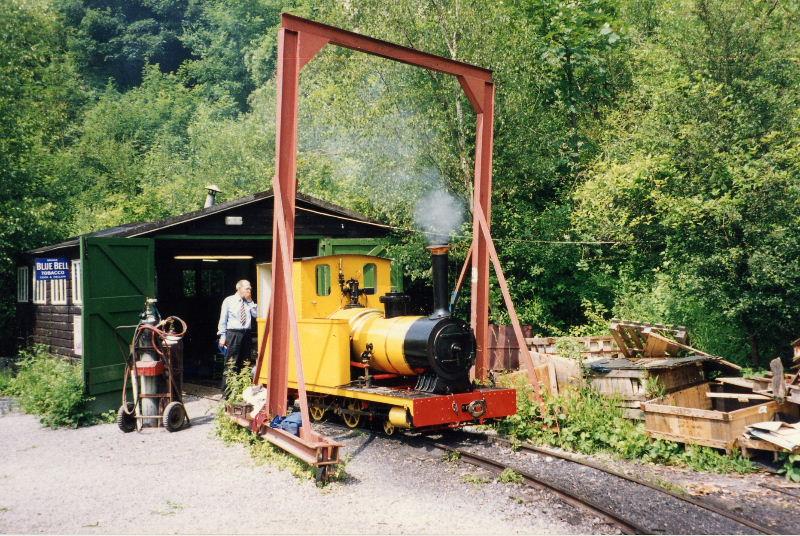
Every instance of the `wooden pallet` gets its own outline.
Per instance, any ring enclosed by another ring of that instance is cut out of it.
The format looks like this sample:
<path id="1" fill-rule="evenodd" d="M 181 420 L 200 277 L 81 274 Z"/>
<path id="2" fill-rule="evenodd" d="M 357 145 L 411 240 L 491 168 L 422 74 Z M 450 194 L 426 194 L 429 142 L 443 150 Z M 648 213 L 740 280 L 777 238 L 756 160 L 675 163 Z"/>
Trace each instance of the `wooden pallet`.
<path id="1" fill-rule="evenodd" d="M 611 333 L 621 352 L 626 358 L 669 356 L 677 357 L 688 344 L 688 336 L 685 326 L 672 326 L 660 324 L 643 323 L 612 319 L 610 326 Z"/>
<path id="2" fill-rule="evenodd" d="M 564 340 L 569 340 L 573 341 L 579 345 L 581 358 L 585 360 L 589 359 L 612 358 L 622 357 L 619 347 L 613 337 L 609 336 L 581 337 L 538 337 L 526 338 L 527 346 L 533 351 L 541 354 L 554 355 L 560 355 L 559 345 L 559 341 Z"/>

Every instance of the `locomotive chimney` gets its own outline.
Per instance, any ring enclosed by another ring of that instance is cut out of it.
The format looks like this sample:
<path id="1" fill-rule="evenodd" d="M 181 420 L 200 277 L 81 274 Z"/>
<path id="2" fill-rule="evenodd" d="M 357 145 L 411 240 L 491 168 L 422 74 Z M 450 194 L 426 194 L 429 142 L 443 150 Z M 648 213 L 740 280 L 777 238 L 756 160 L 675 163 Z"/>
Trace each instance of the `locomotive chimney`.
<path id="1" fill-rule="evenodd" d="M 440 245 L 431 245 L 426 248 L 431 252 L 432 262 L 432 269 L 434 308 L 431 318 L 438 318 L 450 316 L 449 306 L 448 277 L 448 254 L 450 246 L 446 244 Z"/>

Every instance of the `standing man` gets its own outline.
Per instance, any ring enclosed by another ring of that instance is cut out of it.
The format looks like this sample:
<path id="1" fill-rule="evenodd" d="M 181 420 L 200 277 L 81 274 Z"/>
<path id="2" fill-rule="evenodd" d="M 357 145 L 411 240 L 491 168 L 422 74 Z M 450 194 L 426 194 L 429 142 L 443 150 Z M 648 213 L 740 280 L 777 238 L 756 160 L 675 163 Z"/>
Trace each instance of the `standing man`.
<path id="1" fill-rule="evenodd" d="M 257 307 L 251 297 L 251 284 L 246 280 L 239 280 L 236 285 L 236 293 L 225 298 L 222 303 L 217 335 L 220 336 L 219 344 L 228 348 L 227 359 L 234 360 L 234 372 L 240 371 L 243 363 L 251 358 L 252 337 L 251 332 L 252 319 L 257 316 Z M 223 380 L 223 388 L 226 388 L 227 376 Z"/>

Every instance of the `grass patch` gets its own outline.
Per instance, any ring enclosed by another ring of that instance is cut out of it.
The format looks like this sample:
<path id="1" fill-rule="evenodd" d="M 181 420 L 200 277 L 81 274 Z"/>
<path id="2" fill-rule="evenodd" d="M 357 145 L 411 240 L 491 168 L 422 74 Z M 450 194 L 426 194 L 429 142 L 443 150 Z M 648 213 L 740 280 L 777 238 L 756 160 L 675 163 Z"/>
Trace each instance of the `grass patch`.
<path id="1" fill-rule="evenodd" d="M 488 483 L 491 481 L 488 478 L 473 474 L 469 473 L 471 474 L 466 474 L 461 477 L 461 480 L 465 483 L 476 485 L 483 485 Z"/>
<path id="2" fill-rule="evenodd" d="M 511 468 L 507 468 L 502 471 L 498 477 L 498 481 L 505 484 L 513 483 L 514 484 L 520 484 L 524 481 L 522 475 L 518 472 Z"/>
<path id="3" fill-rule="evenodd" d="M 800 454 L 795 454 L 781 453 L 783 464 L 778 472 L 784 475 L 786 479 L 792 482 L 800 482 Z"/>
<path id="4" fill-rule="evenodd" d="M 624 418 L 617 400 L 603 396 L 589 387 L 570 389 L 559 395 L 544 395 L 544 405 L 531 401 L 531 386 L 525 384 L 516 386 L 518 390 L 518 413 L 496 424 L 498 431 L 514 440 L 527 441 L 537 444 L 560 447 L 566 450 L 587 454 L 608 453 L 620 458 L 669 465 L 686 466 L 698 471 L 722 473 L 747 473 L 755 470 L 754 466 L 738 452 L 729 456 L 707 447 L 688 445 L 648 437 L 643 424 Z"/>
<path id="5" fill-rule="evenodd" d="M 12 396 L 11 389 L 12 384 L 14 376 L 12 371 L 7 368 L 0 368 L 0 396 Z"/>
<path id="6" fill-rule="evenodd" d="M 16 375 L 11 368 L 0 369 L 0 396 L 14 397 L 23 411 L 29 414 L 38 415 L 42 424 L 53 428 L 86 426 L 101 423 L 115 423 L 117 411 L 113 410 L 98 414 L 91 412 L 88 406 L 94 398 L 85 395 L 81 362 L 51 354 L 45 345 L 34 345 L 26 349 L 21 350 L 16 361 Z"/>
<path id="7" fill-rule="evenodd" d="M 215 419 L 215 435 L 227 444 L 241 444 L 247 447 L 250 455 L 257 465 L 269 465 L 289 472 L 297 478 L 314 480 L 316 476 L 315 468 L 306 464 L 265 440 L 248 429 L 236 423 L 225 413 L 224 405 L 220 404 Z M 246 363 L 239 372 L 232 372 L 230 361 L 227 370 L 228 378 L 226 393 L 231 403 L 242 402 L 241 393 L 251 385 L 250 368 Z M 343 481 L 346 477 L 345 467 L 347 460 L 345 459 L 338 465 L 335 473 L 330 477 L 329 481 Z"/>
<path id="8" fill-rule="evenodd" d="M 456 451 L 448 451 L 442 456 L 442 460 L 449 463 L 454 463 L 459 461 L 462 457 L 460 452 Z"/>

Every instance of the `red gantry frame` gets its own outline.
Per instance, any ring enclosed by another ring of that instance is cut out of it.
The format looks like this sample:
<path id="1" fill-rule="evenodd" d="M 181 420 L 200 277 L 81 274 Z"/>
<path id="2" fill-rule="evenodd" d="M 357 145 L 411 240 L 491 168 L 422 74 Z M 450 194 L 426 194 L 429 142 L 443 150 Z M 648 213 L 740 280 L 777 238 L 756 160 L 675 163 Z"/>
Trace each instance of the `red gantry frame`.
<path id="1" fill-rule="evenodd" d="M 272 293 L 269 306 L 268 323 L 259 352 L 255 378 L 259 378 L 266 348 L 269 344 L 268 402 L 266 406 L 251 424 L 252 429 L 274 444 L 312 465 L 321 466 L 338 463 L 338 444 L 312 430 L 309 418 L 292 284 L 295 207 L 297 185 L 296 168 L 299 80 L 301 69 L 328 44 L 342 47 L 455 76 L 477 114 L 473 217 L 473 242 L 457 285 L 461 285 L 471 263 L 471 325 L 475 333 L 477 346 L 476 377 L 484 381 L 488 376 L 488 327 L 489 261 L 493 263 L 522 357 L 522 362 L 538 396 L 539 388 L 533 371 L 534 361 L 527 348 L 490 233 L 489 223 L 491 202 L 494 95 L 495 89 L 490 70 L 358 34 L 288 14 L 283 14 L 278 39 L 275 176 L 273 181 L 274 201 L 272 260 Z M 299 437 L 268 426 L 268 419 L 287 414 L 288 368 L 290 349 L 294 355 L 298 379 L 298 392 L 302 423 Z"/>

